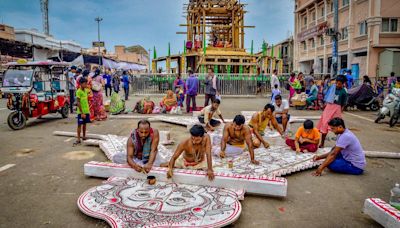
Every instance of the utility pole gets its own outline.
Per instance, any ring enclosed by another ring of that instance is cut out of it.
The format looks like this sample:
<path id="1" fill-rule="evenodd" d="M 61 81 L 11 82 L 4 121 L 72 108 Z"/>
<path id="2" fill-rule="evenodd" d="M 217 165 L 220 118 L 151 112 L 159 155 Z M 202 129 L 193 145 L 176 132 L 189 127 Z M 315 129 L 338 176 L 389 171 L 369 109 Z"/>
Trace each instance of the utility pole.
<path id="1" fill-rule="evenodd" d="M 96 17 L 98 18 L 95 18 L 96 23 L 97 21 L 98 27 L 98 51 L 99 65 L 101 65 L 101 61 L 100 46 L 100 22 L 104 19 L 100 17 Z"/>
<path id="2" fill-rule="evenodd" d="M 334 14 L 334 31 L 332 35 L 333 40 L 332 51 L 332 64 L 333 76 L 336 77 L 338 72 L 338 37 L 339 33 L 338 28 L 338 0 L 333 0 Z"/>

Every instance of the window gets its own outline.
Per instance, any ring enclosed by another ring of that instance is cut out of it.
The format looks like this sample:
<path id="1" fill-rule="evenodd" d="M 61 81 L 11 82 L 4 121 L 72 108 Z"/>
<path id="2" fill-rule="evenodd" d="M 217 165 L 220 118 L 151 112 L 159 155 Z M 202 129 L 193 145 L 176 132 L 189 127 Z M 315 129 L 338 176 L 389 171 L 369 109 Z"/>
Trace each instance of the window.
<path id="1" fill-rule="evenodd" d="M 303 50 L 307 50 L 307 46 L 305 41 L 302 42 L 303 48 Z"/>
<path id="2" fill-rule="evenodd" d="M 315 43 L 314 39 L 310 39 L 311 47 L 314 48 L 315 48 Z"/>
<path id="3" fill-rule="evenodd" d="M 349 0 L 343 0 L 342 4 L 343 3 L 342 5 L 343 7 L 349 5 Z"/>
<path id="4" fill-rule="evenodd" d="M 317 20 L 316 19 L 316 12 L 314 11 L 313 10 L 312 15 L 313 21 Z"/>
<path id="5" fill-rule="evenodd" d="M 304 20 L 303 18 L 304 22 L 305 27 L 307 24 L 307 16 L 304 16 Z"/>
<path id="6" fill-rule="evenodd" d="M 348 31 L 347 27 L 343 28 L 341 30 L 341 40 L 346 40 L 348 37 Z"/>
<path id="7" fill-rule="evenodd" d="M 334 5 L 333 0 L 330 2 L 330 12 L 333 12 L 334 10 Z"/>
<path id="8" fill-rule="evenodd" d="M 363 21 L 359 23 L 359 33 L 360 37 L 362 35 L 366 35 L 367 33 L 367 22 L 365 21 Z"/>
<path id="9" fill-rule="evenodd" d="M 321 8 L 321 16 L 322 18 L 325 14 L 325 8 L 323 5 Z"/>
<path id="10" fill-rule="evenodd" d="M 324 44 L 324 37 L 322 36 L 320 36 L 320 45 L 323 46 Z"/>
<path id="11" fill-rule="evenodd" d="M 398 23 L 398 19 L 396 18 L 382 18 L 381 31 L 382 32 L 397 32 Z"/>

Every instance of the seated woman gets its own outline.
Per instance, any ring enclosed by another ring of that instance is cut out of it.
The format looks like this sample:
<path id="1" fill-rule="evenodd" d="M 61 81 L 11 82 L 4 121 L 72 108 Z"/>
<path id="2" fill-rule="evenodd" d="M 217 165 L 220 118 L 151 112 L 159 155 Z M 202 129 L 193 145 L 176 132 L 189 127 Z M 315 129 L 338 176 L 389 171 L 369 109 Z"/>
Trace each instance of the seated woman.
<path id="1" fill-rule="evenodd" d="M 141 114 L 151 114 L 153 112 L 154 106 L 155 106 L 153 101 L 151 101 L 149 96 L 146 97 L 142 99 L 137 102 L 133 111 L 134 113 L 135 111 Z"/>
<path id="2" fill-rule="evenodd" d="M 177 101 L 172 90 L 168 90 L 166 95 L 160 103 L 160 105 L 163 111 L 161 112 L 165 113 L 168 112 L 172 110 L 172 108 L 177 107 Z"/>
<path id="3" fill-rule="evenodd" d="M 315 84 L 315 81 L 314 80 L 310 80 L 311 87 L 310 92 L 306 100 L 308 106 L 313 106 L 314 101 L 317 100 L 318 96 L 318 88 Z"/>
<path id="4" fill-rule="evenodd" d="M 295 140 L 287 138 L 286 143 L 291 149 L 296 151 L 297 152 L 317 152 L 320 136 L 319 132 L 317 128 L 314 128 L 314 123 L 310 120 L 305 120 L 302 127 L 298 127 L 300 128 L 296 131 Z"/>
<path id="5" fill-rule="evenodd" d="M 121 98 L 118 93 L 114 92 L 112 92 L 110 106 L 110 113 L 113 115 L 117 115 L 121 113 L 125 110 L 125 101 L 121 99 Z"/>

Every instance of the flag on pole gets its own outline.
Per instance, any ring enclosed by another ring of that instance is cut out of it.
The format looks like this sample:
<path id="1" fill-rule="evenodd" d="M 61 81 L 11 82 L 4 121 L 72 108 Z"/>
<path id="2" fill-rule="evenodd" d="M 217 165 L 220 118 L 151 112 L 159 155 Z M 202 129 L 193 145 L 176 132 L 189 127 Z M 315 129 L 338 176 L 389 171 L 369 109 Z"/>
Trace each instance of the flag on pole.
<path id="1" fill-rule="evenodd" d="M 170 41 L 168 44 L 168 55 L 169 57 L 171 52 L 170 51 Z"/>
<path id="2" fill-rule="evenodd" d="M 186 46 L 186 41 L 184 39 L 184 51 L 183 53 L 185 56 L 187 51 Z"/>
<path id="3" fill-rule="evenodd" d="M 203 52 L 205 56 L 206 54 L 206 40 L 204 35 L 203 40 Z"/>
<path id="4" fill-rule="evenodd" d="M 154 59 L 158 58 L 157 57 L 156 49 L 154 45 L 153 58 Z"/>
<path id="5" fill-rule="evenodd" d="M 253 55 L 253 41 L 252 39 L 251 46 L 251 55 Z"/>

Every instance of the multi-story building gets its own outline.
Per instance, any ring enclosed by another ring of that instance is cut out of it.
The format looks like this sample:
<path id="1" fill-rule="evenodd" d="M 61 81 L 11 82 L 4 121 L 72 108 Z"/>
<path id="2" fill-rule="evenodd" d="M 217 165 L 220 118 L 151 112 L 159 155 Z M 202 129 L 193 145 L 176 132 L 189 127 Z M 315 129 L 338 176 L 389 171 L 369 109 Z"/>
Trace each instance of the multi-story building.
<path id="1" fill-rule="evenodd" d="M 361 76 L 368 75 L 371 77 L 384 76 L 391 70 L 382 71 L 379 67 L 384 65 L 379 57 L 390 49 L 392 54 L 400 50 L 395 48 L 400 48 L 400 28 L 399 24 L 400 14 L 400 0 L 338 0 L 339 8 L 339 21 L 338 25 L 340 34 L 338 44 L 338 70 L 345 69 L 352 69 L 353 74 Z M 294 48 L 294 66 L 295 70 L 310 73 L 312 70 L 315 73 L 331 73 L 332 59 L 332 38 L 325 34 L 328 28 L 333 28 L 333 0 L 295 0 L 295 25 Z M 400 69 L 393 64 L 392 70 L 399 74 Z"/>
<path id="2" fill-rule="evenodd" d="M 117 45 L 113 48 L 115 48 L 115 52 L 113 53 L 118 61 L 125 61 L 134 63 L 141 64 L 148 66 L 149 62 L 149 55 L 147 51 L 141 46 L 139 45 L 128 47 L 126 47 L 122 45 Z"/>
<path id="3" fill-rule="evenodd" d="M 273 49 L 274 56 L 282 59 L 282 73 L 291 73 L 293 70 L 293 38 L 291 35 L 290 37 L 282 41 L 277 44 L 274 44 L 274 51 Z M 267 47 L 267 54 L 270 55 L 272 54 L 272 46 Z"/>

